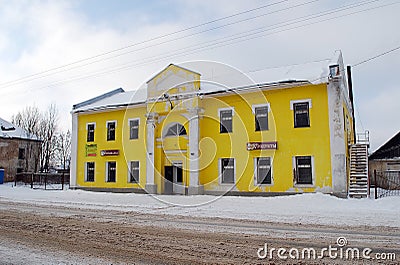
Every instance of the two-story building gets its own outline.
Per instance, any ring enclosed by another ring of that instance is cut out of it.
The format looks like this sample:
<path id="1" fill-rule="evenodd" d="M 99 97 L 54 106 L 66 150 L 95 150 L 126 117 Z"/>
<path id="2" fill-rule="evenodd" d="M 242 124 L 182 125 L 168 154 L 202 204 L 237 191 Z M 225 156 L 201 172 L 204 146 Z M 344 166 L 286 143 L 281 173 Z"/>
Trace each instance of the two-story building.
<path id="1" fill-rule="evenodd" d="M 163 194 L 259 194 L 264 195 L 321 192 L 347 197 L 349 169 L 349 145 L 354 141 L 352 105 L 346 73 L 341 53 L 325 66 L 327 75 L 317 81 L 307 80 L 291 80 L 234 87 L 220 87 L 210 86 L 201 79 L 201 74 L 172 63 L 148 81 L 146 88 L 133 91 L 118 89 L 73 106 L 72 115 L 73 122 L 72 137 L 71 188 L 104 191 L 144 192 Z"/>
<path id="2" fill-rule="evenodd" d="M 4 169 L 5 172 L 4 181 L 13 181 L 17 173 L 26 172 L 37 172 L 42 141 L 37 136 L 29 133 L 25 130 L 5 120 L 0 118 L 0 168 Z"/>

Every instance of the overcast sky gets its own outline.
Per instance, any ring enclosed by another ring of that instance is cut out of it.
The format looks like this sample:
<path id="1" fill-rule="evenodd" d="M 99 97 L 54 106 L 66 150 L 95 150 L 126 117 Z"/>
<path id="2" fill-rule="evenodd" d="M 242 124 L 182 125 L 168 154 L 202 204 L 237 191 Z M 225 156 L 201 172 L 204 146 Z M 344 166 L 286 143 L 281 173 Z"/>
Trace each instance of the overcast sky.
<path id="1" fill-rule="evenodd" d="M 234 1 L 230 0 L 150 1 L 99 1 L 95 0 L 47 1 L 0 0 L 0 116 L 8 120 L 27 105 L 35 105 L 42 109 L 52 103 L 58 105 L 61 128 L 70 126 L 70 112 L 72 105 L 119 87 L 129 90 L 136 89 L 168 64 L 199 60 L 214 61 L 230 65 L 250 75 L 257 72 L 257 79 L 265 77 L 264 83 L 277 80 L 268 80 L 268 71 L 282 67 L 306 67 L 314 63 L 331 58 L 336 50 L 342 50 L 346 65 L 353 65 L 400 46 L 400 34 L 398 30 L 400 23 L 400 1 L 310 0 Z M 371 134 L 371 151 L 375 150 L 399 130 L 400 90 L 397 80 L 400 67 L 400 49 L 352 68 L 355 94 L 357 127 L 358 131 L 369 130 Z"/>

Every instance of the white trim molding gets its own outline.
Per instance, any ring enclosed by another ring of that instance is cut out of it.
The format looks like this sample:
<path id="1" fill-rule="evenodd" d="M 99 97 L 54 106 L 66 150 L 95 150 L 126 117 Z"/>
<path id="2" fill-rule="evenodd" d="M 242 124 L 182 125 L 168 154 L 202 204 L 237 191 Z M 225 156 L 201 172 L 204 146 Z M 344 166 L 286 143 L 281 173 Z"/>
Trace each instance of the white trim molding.
<path id="1" fill-rule="evenodd" d="M 230 185 L 232 185 L 236 187 L 236 159 L 232 157 L 223 157 L 218 159 L 218 173 L 219 184 L 223 186 Z M 222 180 L 222 159 L 232 159 L 233 161 L 233 172 L 234 170 L 233 179 L 233 183 L 223 183 Z"/>
<path id="2" fill-rule="evenodd" d="M 267 107 L 268 109 L 268 113 L 269 113 L 271 109 L 270 108 L 270 103 L 265 103 L 261 104 L 256 104 L 252 105 L 252 113 L 255 114 L 255 108 L 263 107 Z"/>
<path id="3" fill-rule="evenodd" d="M 312 184 L 297 184 L 296 181 L 296 176 L 293 176 L 293 187 L 298 188 L 312 188 L 316 186 L 315 166 L 314 157 L 314 156 L 309 154 L 307 155 L 300 155 L 300 154 L 292 157 L 292 169 L 295 170 L 296 170 L 296 158 L 299 157 L 310 157 L 311 159 L 311 168 L 312 180 Z"/>
<path id="4" fill-rule="evenodd" d="M 129 140 L 137 140 L 140 138 L 140 118 L 138 117 L 134 118 L 128 118 L 128 125 L 129 135 Z M 135 121 L 137 120 L 138 122 L 138 138 L 134 138 L 132 139 L 130 136 L 131 134 L 130 121 Z"/>
<path id="5" fill-rule="evenodd" d="M 258 156 L 253 158 L 253 170 L 254 182 L 254 186 L 259 187 L 266 187 L 273 186 L 274 184 L 273 164 L 273 157 L 269 156 Z M 258 173 L 257 168 L 258 170 L 257 163 L 257 159 L 259 159 L 260 158 L 269 158 L 270 160 L 271 181 L 271 183 L 270 184 L 266 184 L 258 183 L 257 179 L 258 177 Z"/>
<path id="6" fill-rule="evenodd" d="M 310 99 L 300 99 L 298 100 L 291 100 L 290 103 L 290 110 L 291 110 L 295 109 L 293 107 L 294 104 L 299 103 L 309 103 L 309 109 L 313 108 L 312 107 L 312 100 Z"/>
<path id="7" fill-rule="evenodd" d="M 96 127 L 96 122 L 87 122 L 86 125 L 86 130 L 88 130 L 88 126 L 90 125 L 94 125 L 94 130 Z"/>
<path id="8" fill-rule="evenodd" d="M 219 108 L 218 111 L 218 119 L 220 116 L 220 112 L 223 111 L 228 110 L 232 110 L 232 118 L 235 114 L 235 108 L 233 107 L 225 107 L 223 108 Z"/>

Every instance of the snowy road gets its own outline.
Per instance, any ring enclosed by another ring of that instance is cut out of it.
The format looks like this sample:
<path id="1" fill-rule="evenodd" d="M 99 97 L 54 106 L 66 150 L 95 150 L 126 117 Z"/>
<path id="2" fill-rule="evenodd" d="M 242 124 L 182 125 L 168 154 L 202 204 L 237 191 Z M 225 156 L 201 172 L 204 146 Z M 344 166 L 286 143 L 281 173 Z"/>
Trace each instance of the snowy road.
<path id="1" fill-rule="evenodd" d="M 337 237 L 345 237 L 351 247 L 370 248 L 376 253 L 396 253 L 398 263 L 400 255 L 400 229 L 395 227 L 377 226 L 346 226 L 306 224 L 290 224 L 277 221 L 273 222 L 211 217 L 197 217 L 165 214 L 141 213 L 134 211 L 122 211 L 110 209 L 92 209 L 54 205 L 46 205 L 33 202 L 14 202 L 0 197 L 0 258 L 1 264 L 266 264 L 271 261 L 277 264 L 287 264 L 288 260 L 281 260 L 276 255 L 271 259 L 258 259 L 257 250 L 266 243 L 271 247 L 280 248 L 310 248 L 321 249 L 330 245 L 335 246 Z M 325 258 L 321 260 L 289 260 L 293 264 L 340 264 L 369 263 L 364 260 L 357 261 L 351 260 Z M 381 264 L 393 264 L 393 261 L 387 261 Z"/>

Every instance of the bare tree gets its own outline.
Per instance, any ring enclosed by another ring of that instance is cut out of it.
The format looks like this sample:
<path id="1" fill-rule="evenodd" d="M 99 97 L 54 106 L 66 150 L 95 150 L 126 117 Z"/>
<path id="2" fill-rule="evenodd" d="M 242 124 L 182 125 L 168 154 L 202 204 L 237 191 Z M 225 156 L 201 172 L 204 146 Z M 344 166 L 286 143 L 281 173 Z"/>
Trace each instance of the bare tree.
<path id="1" fill-rule="evenodd" d="M 63 163 L 66 165 L 67 154 L 70 153 L 70 143 L 68 144 L 67 140 L 70 136 L 70 131 L 62 134 L 62 147 L 57 146 L 60 139 L 56 135 L 58 124 L 58 111 L 55 104 L 51 104 L 43 113 L 36 107 L 29 106 L 14 116 L 12 118 L 13 123 L 26 131 L 29 138 L 34 138 L 36 137 L 41 140 L 41 148 L 37 157 L 37 163 L 35 163 L 35 171 L 37 171 L 37 165 L 39 164 L 40 171 L 48 172 L 52 162 L 56 160 L 56 156 L 58 152 L 62 152 L 64 156 Z M 62 151 L 58 148 L 68 148 Z"/>
<path id="2" fill-rule="evenodd" d="M 12 118 L 12 123 L 19 127 L 23 128 L 27 133 L 29 138 L 31 138 L 38 135 L 39 129 L 39 125 L 41 117 L 41 114 L 39 110 L 36 106 L 27 106 L 27 107 L 20 112 L 19 112 L 14 116 Z"/>
<path id="3" fill-rule="evenodd" d="M 41 171 L 48 172 L 50 165 L 50 161 L 52 161 L 55 152 L 55 139 L 54 139 L 58 124 L 58 111 L 55 105 L 51 104 L 48 108 L 42 115 L 39 125 L 39 136 L 43 142 L 42 146 L 42 150 L 40 158 L 40 165 Z"/>
<path id="4" fill-rule="evenodd" d="M 17 126 L 23 128 L 26 133 L 26 137 L 30 139 L 38 139 L 39 135 L 40 126 L 41 114 L 39 110 L 36 106 L 27 106 L 26 108 L 19 112 L 14 116 L 12 118 L 12 123 Z M 33 159 L 34 163 L 34 172 L 37 172 L 38 168 L 41 149 L 35 148 L 37 144 L 36 143 L 28 142 L 26 151 L 25 160 L 25 166 L 24 171 L 27 171 L 29 167 L 28 168 L 29 159 Z"/>
<path id="5" fill-rule="evenodd" d="M 69 165 L 71 153 L 71 134 L 70 130 L 65 131 L 67 132 L 61 132 L 56 135 L 55 140 L 55 145 L 56 149 L 55 158 L 57 162 L 61 164 L 64 170 L 69 169 Z"/>

